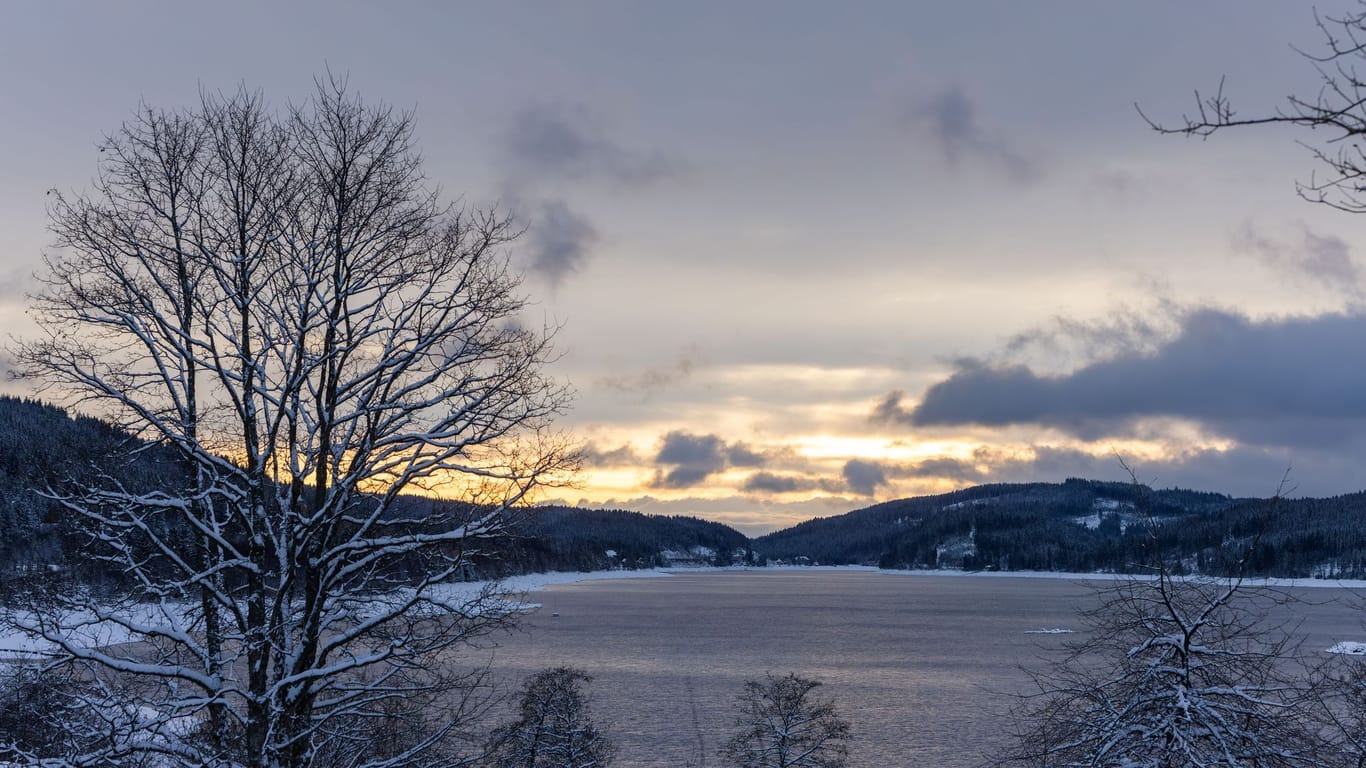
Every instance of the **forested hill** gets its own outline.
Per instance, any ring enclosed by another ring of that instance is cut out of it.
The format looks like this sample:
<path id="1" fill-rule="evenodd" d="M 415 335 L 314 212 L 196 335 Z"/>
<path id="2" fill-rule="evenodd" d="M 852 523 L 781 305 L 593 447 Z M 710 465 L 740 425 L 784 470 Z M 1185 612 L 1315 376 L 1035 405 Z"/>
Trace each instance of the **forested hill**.
<path id="1" fill-rule="evenodd" d="M 79 555 L 86 538 L 71 526 L 60 505 L 46 497 L 43 491 L 68 487 L 71 481 L 89 482 L 103 472 L 131 486 L 170 488 L 185 477 L 166 452 L 134 439 L 100 420 L 70 416 L 61 408 L 34 400 L 0 396 L 0 600 L 8 589 L 23 589 L 27 579 L 60 572 L 87 583 L 100 582 L 117 589 L 118 574 L 104 572 L 102 564 Z M 496 550 L 474 558 L 466 575 L 477 578 L 538 571 L 724 564 L 746 560 L 749 541 L 744 535 L 724 525 L 691 517 L 646 515 L 634 512 L 537 506 L 512 513 L 510 536 L 498 541 Z M 410 504 L 452 504 L 456 503 L 412 498 Z"/>
<path id="2" fill-rule="evenodd" d="M 541 506 L 526 510 L 526 518 L 514 528 L 518 534 L 504 548 L 506 560 L 520 572 L 660 567 L 675 565 L 728 565 L 752 562 L 749 538 L 725 525 L 692 517 L 651 515 L 621 510 L 600 510 L 554 506 Z"/>
<path id="3" fill-rule="evenodd" d="M 1331 498 L 1264 501 L 1180 489 L 1153 490 L 1127 483 L 1069 480 L 1063 483 L 988 484 L 946 494 L 892 501 L 832 517 L 817 519 L 753 540 L 722 524 L 690 517 L 645 515 L 637 512 L 548 506 L 519 510 L 509 536 L 497 542 L 496 550 L 476 558 L 466 575 L 479 578 L 537 571 L 731 564 L 768 561 L 876 565 L 884 567 L 1133 572 L 1144 569 L 1158 552 L 1189 572 L 1218 573 L 1227 569 L 1229 559 L 1251 549 L 1250 572 L 1256 575 L 1366 577 L 1366 492 Z M 0 599 L 7 589 L 22 588 L 22 576 L 59 571 L 86 581 L 112 578 L 78 551 L 85 537 L 68 525 L 60 506 L 40 493 L 104 471 L 135 487 L 172 485 L 180 472 L 166 453 L 138 442 L 99 420 L 69 417 L 62 409 L 32 400 L 0 397 Z M 412 497 L 413 504 L 455 504 Z"/>
<path id="4" fill-rule="evenodd" d="M 65 523 L 60 505 L 42 494 L 47 489 L 64 490 L 72 480 L 88 480 L 103 472 L 118 478 L 130 488 L 156 486 L 175 471 L 156 450 L 129 451 L 135 447 L 146 448 L 115 428 L 99 420 L 84 417 L 72 418 L 61 408 L 34 400 L 0 396 L 0 593 L 15 583 L 14 575 L 81 562 L 66 555 L 81 539 Z"/>
<path id="5" fill-rule="evenodd" d="M 1042 483 L 983 485 L 942 495 L 896 500 L 832 517 L 815 519 L 754 540 L 755 554 L 782 561 L 877 565 L 886 568 L 961 568 L 970 570 L 1143 571 L 1159 552 L 1180 570 L 1214 574 L 1228 571 L 1232 560 L 1251 549 L 1250 572 L 1269 576 L 1366 578 L 1366 493 L 1319 499 L 1266 501 L 1179 489 L 1155 490 L 1131 484 L 1071 479 L 1061 484 Z"/>

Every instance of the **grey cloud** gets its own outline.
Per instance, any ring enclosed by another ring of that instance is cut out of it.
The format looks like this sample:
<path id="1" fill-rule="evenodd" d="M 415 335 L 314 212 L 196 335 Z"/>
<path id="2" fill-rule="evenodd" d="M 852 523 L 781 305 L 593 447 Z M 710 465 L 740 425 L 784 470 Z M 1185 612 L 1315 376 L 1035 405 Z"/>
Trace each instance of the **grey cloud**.
<path id="1" fill-rule="evenodd" d="M 980 451 L 978 458 L 988 464 L 990 476 L 1024 479 L 1028 477 L 1053 478 L 1063 476 L 1073 476 L 1100 479 L 1117 479 L 1126 474 L 1118 456 L 1099 456 L 1075 449 L 1062 447 L 1042 446 L 1035 448 L 1033 457 L 1028 459 L 1009 458 L 1004 460 L 993 458 L 993 453 L 989 449 Z M 1155 465 L 1150 463 L 1145 465 L 1130 465 L 1138 472 L 1151 472 Z M 1141 481 L 1154 478 L 1144 477 Z"/>
<path id="2" fill-rule="evenodd" d="M 600 240 L 599 232 L 592 222 L 560 200 L 547 200 L 535 204 L 530 215 L 529 234 L 532 268 L 544 275 L 552 285 L 558 285 L 569 275 L 580 270 L 587 261 L 591 250 Z"/>
<path id="3" fill-rule="evenodd" d="M 906 394 L 905 390 L 893 390 L 875 405 L 869 419 L 875 423 L 896 424 L 911 424 L 913 420 L 913 409 L 905 405 Z"/>
<path id="4" fill-rule="evenodd" d="M 1187 312 L 1171 302 L 1159 301 L 1156 305 L 1142 309 L 1117 307 L 1102 318 L 1089 320 L 1057 315 L 1047 323 L 1011 336 L 990 363 L 997 365 L 1026 361 L 1047 361 L 1071 367 L 1080 362 L 1092 362 L 1117 357 L 1147 354 L 1179 332 L 1179 324 Z M 974 361 L 963 361 L 964 366 L 970 366 Z"/>
<path id="5" fill-rule="evenodd" d="M 1339 237 L 1315 233 L 1307 228 L 1301 230 L 1299 243 L 1287 243 L 1264 235 L 1249 222 L 1233 237 L 1235 249 L 1255 256 L 1266 265 L 1295 275 L 1357 299 L 1363 297 L 1362 270 L 1352 257 L 1347 243 Z"/>
<path id="6" fill-rule="evenodd" d="M 748 493 L 772 494 L 819 490 L 831 493 L 840 493 L 847 490 L 847 482 L 809 475 L 779 474 L 766 471 L 758 471 L 749 476 L 742 486 L 741 490 Z"/>
<path id="7" fill-rule="evenodd" d="M 696 367 L 704 363 L 704 357 L 698 347 L 690 346 L 683 350 L 674 362 L 666 366 L 648 368 L 635 374 L 616 374 L 599 378 L 595 383 L 598 387 L 626 393 L 636 393 L 646 397 L 657 394 L 690 377 Z"/>
<path id="8" fill-rule="evenodd" d="M 1334 285 L 1345 285 L 1359 291 L 1361 280 L 1360 269 L 1350 256 L 1348 244 L 1343 240 L 1335 236 L 1322 236 L 1306 230 L 1304 246 L 1304 255 L 1300 262 L 1300 267 L 1307 273 Z"/>
<path id="9" fill-rule="evenodd" d="M 534 178 L 548 177 L 564 180 L 604 180 L 622 185 L 637 186 L 649 184 L 672 175 L 675 167 L 662 153 L 637 151 L 621 146 L 593 126 L 585 110 L 558 106 L 542 105 L 524 110 L 515 117 L 506 135 L 506 153 L 515 172 L 522 176 Z"/>
<path id="10" fill-rule="evenodd" d="M 719 471 L 725 464 L 725 442 L 718 436 L 713 434 L 697 435 L 680 431 L 674 431 L 666 434 L 663 438 L 655 460 L 659 463 L 692 465 L 706 463 L 713 466 Z"/>
<path id="11" fill-rule="evenodd" d="M 1024 457 L 987 447 L 981 447 L 976 450 L 971 461 L 956 459 L 934 459 L 893 468 L 892 473 L 899 477 L 941 478 L 959 481 L 965 483 L 1057 481 L 1070 477 L 1113 480 L 1120 479 L 1123 469 L 1115 456 L 1098 456 L 1072 448 L 1049 446 L 1035 446 L 1032 456 Z M 1150 470 L 1152 465 L 1145 465 L 1141 469 Z"/>
<path id="12" fill-rule="evenodd" d="M 656 473 L 651 483 L 654 487 L 669 488 L 683 488 L 695 485 L 712 475 L 723 471 L 729 467 L 757 467 L 765 464 L 765 457 L 742 443 L 729 443 L 714 434 L 695 434 L 682 431 L 672 431 L 663 436 L 654 462 L 663 466 Z"/>
<path id="13" fill-rule="evenodd" d="M 948 457 L 940 457 L 905 463 L 875 462 L 855 459 L 845 465 L 844 474 L 846 486 L 864 495 L 870 495 L 877 486 L 885 483 L 891 478 L 931 478 L 946 479 L 961 482 L 984 482 L 990 478 L 990 471 L 982 469 L 979 464 L 991 466 L 995 455 L 987 455 L 980 448 L 978 454 L 971 460 Z M 833 490 L 827 486 L 819 486 L 825 490 Z"/>
<path id="14" fill-rule="evenodd" d="M 1164 417 L 1194 420 L 1225 436 L 1260 446 L 1336 447 L 1366 434 L 1366 331 L 1365 315 L 1334 314 L 1253 321 L 1243 315 L 1205 308 L 1182 316 L 1178 333 L 1151 352 L 1123 354 L 1059 375 L 1042 375 L 1023 365 L 968 364 L 929 388 L 918 405 L 908 409 L 897 391 L 890 394 L 874 409 L 874 418 L 917 426 L 1038 424 L 1063 429 L 1087 439 L 1133 433 L 1139 420 Z"/>
<path id="15" fill-rule="evenodd" d="M 790 475 L 782 475 L 761 471 L 750 475 L 743 484 L 742 490 L 746 492 L 775 493 L 786 493 L 812 489 L 818 486 L 813 481 L 807 478 Z"/>
<path id="16" fill-rule="evenodd" d="M 719 472 L 721 468 L 715 469 L 707 467 L 682 465 L 671 468 L 666 472 L 657 472 L 650 484 L 651 487 L 677 489 L 692 487 L 700 483 L 715 472 Z"/>
<path id="17" fill-rule="evenodd" d="M 944 478 L 962 482 L 974 482 L 984 480 L 984 475 L 975 462 L 960 459 L 944 457 L 928 459 L 901 466 L 893 471 L 896 476 L 923 478 L 927 477 Z"/>
<path id="18" fill-rule="evenodd" d="M 867 496 L 873 495 L 878 487 L 887 484 L 886 471 L 882 465 L 877 463 L 853 458 L 844 464 L 842 471 L 843 476 L 850 491 L 856 494 Z"/>
<path id="19" fill-rule="evenodd" d="M 542 106 L 524 110 L 512 120 L 505 134 L 504 151 L 506 172 L 505 195 L 528 218 L 530 267 L 555 287 L 585 266 L 602 238 L 597 224 L 585 214 L 570 207 L 562 197 L 565 183 L 607 182 L 615 186 L 639 188 L 673 175 L 676 166 L 660 153 L 635 151 L 621 146 L 593 126 L 586 110 L 563 107 Z"/>
<path id="20" fill-rule="evenodd" d="M 1105 318 L 1083 319 L 1059 315 L 1042 324 L 1010 336 L 999 349 L 983 358 L 961 358 L 951 361 L 959 371 L 989 370 L 998 372 L 1025 371 L 1041 377 L 1043 369 L 1073 370 L 1078 366 L 1124 357 L 1140 357 L 1152 354 L 1162 345 L 1180 334 L 1185 318 L 1193 312 L 1164 299 L 1141 309 L 1115 307 Z M 869 417 L 874 424 L 914 424 L 913 407 L 905 390 L 891 391 L 876 403 Z"/>
<path id="21" fill-rule="evenodd" d="M 766 457 L 743 444 L 733 444 L 728 447 L 727 454 L 728 463 L 732 466 L 741 467 L 754 467 L 763 466 L 767 461 Z"/>
<path id="22" fill-rule="evenodd" d="M 605 450 L 593 444 L 585 445 L 581 452 L 585 464 L 596 467 L 623 467 L 636 466 L 643 462 L 643 457 L 628 444 L 624 444 L 613 449 Z"/>
<path id="23" fill-rule="evenodd" d="M 913 109 L 910 116 L 911 121 L 925 131 L 936 144 L 947 162 L 954 164 L 969 159 L 985 163 L 1004 173 L 1013 180 L 1023 183 L 1032 182 L 1040 176 L 1040 171 L 1035 162 L 1019 151 L 1006 140 L 985 128 L 980 122 L 976 105 L 960 86 L 951 86 L 943 89 Z"/>

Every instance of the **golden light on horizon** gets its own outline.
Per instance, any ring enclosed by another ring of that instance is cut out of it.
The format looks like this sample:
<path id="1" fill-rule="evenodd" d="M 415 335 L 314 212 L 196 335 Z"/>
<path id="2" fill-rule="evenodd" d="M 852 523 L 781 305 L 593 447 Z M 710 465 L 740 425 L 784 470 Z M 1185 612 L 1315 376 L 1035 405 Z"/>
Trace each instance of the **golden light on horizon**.
<path id="1" fill-rule="evenodd" d="M 979 444 L 953 440 L 929 440 L 912 442 L 902 439 L 890 439 L 884 436 L 858 436 L 822 434 L 795 437 L 789 441 L 796 449 L 799 454 L 813 459 L 855 458 L 867 460 L 908 461 L 936 458 L 970 458 Z"/>

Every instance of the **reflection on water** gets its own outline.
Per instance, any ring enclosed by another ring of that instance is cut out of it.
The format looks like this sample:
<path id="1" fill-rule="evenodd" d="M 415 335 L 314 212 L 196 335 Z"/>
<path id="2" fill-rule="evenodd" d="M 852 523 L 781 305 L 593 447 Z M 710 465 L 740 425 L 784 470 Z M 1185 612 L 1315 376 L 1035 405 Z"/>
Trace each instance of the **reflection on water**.
<path id="1" fill-rule="evenodd" d="M 1091 602 L 1089 587 L 1065 580 L 891 575 L 873 572 L 783 571 L 685 573 L 664 579 L 598 581 L 554 587 L 534 595 L 543 608 L 527 618 L 520 633 L 502 639 L 493 664 L 500 681 L 513 687 L 534 670 L 562 664 L 580 667 L 595 677 L 592 688 L 597 718 L 620 747 L 617 765 L 635 767 L 719 766 L 716 752 L 734 729 L 733 701 L 744 680 L 789 671 L 819 678 L 855 730 L 850 766 L 972 766 L 1003 741 L 1010 693 L 1025 690 L 1029 682 L 1019 665 L 1037 666 L 1078 634 L 1030 634 L 1029 629 L 1082 628 L 1075 619 L 1077 609 Z M 1307 607 L 1316 643 L 1361 636 L 1357 614 L 1339 605 Z M 1317 601 L 1330 597 L 1334 590 L 1309 590 Z"/>

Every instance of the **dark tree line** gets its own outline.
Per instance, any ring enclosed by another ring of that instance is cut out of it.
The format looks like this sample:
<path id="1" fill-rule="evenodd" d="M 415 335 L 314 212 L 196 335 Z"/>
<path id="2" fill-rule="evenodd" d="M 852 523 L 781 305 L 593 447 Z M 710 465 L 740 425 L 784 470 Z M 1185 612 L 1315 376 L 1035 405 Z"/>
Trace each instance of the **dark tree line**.
<path id="1" fill-rule="evenodd" d="M 710 565 L 753 564 L 753 554 L 748 537 L 720 523 L 684 516 L 659 516 L 621 510 L 598 510 L 553 506 L 529 508 L 517 530 L 518 536 L 508 542 L 503 551 L 503 560 L 520 572 L 663 567 L 671 564 L 664 552 L 711 552 L 696 557 Z"/>
<path id="2" fill-rule="evenodd" d="M 1128 483 L 1071 480 L 1063 483 L 989 484 L 941 495 L 892 501 L 834 517 L 820 518 L 753 540 L 722 524 L 689 517 L 551 506 L 520 509 L 508 532 L 488 554 L 470 558 L 465 578 L 487 578 L 539 571 L 662 567 L 670 564 L 664 552 L 711 551 L 707 564 L 758 564 L 767 559 L 835 564 L 867 564 L 893 568 L 941 568 L 1134 572 L 1149 560 L 1153 542 L 1133 515 L 1137 491 Z M 120 588 L 122 576 L 80 555 L 88 542 L 66 521 L 60 505 L 43 494 L 109 473 L 147 489 L 174 482 L 186 471 L 166 450 L 133 439 L 110 424 L 34 400 L 0 396 L 0 595 L 37 581 L 52 582 L 69 578 L 110 592 Z M 1366 510 L 1366 493 L 1281 501 L 1273 509 L 1262 501 L 1180 489 L 1164 489 L 1149 494 L 1157 544 L 1172 555 L 1176 572 L 1226 573 L 1227 555 L 1261 532 L 1247 564 L 1250 575 L 1358 578 L 1366 576 L 1366 530 L 1358 524 Z M 468 504 L 411 496 L 394 503 L 393 516 L 415 520 L 443 510 L 454 517 L 466 514 Z M 418 577 L 422 564 L 414 560 L 409 576 Z"/>
<path id="3" fill-rule="evenodd" d="M 149 490 L 172 484 L 185 473 L 182 463 L 157 446 L 137 441 L 107 422 L 84 416 L 70 417 L 62 408 L 36 400 L 0 396 L 0 599 L 37 584 L 74 579 L 90 587 L 106 590 L 118 588 L 122 577 L 82 556 L 90 543 L 47 491 L 63 492 L 104 475 L 116 476 L 131 488 Z"/>
<path id="4" fill-rule="evenodd" d="M 59 502 L 48 497 L 48 490 L 60 492 L 109 474 L 144 490 L 173 487 L 190 473 L 169 452 L 153 443 L 136 440 L 107 422 L 83 416 L 72 416 L 60 407 L 35 400 L 0 396 L 0 599 L 38 584 L 55 585 L 73 580 L 108 593 L 127 587 L 124 574 L 84 555 L 90 542 L 72 523 Z M 742 534 L 722 524 L 684 516 L 657 516 L 618 510 L 597 510 L 562 507 L 530 507 L 510 516 L 508 532 L 488 552 L 470 556 L 463 578 L 482 579 L 539 571 L 582 571 L 615 568 L 644 568 L 668 566 L 665 551 L 686 552 L 699 547 L 715 552 L 708 564 L 726 565 L 745 561 L 750 541 Z M 413 496 L 396 499 L 390 513 L 396 521 L 440 520 L 443 515 L 455 519 L 469 514 L 469 503 Z M 400 577 L 421 578 L 423 565 L 419 557 L 391 565 Z M 164 524 L 172 528 L 179 522 L 169 515 Z"/>
<path id="5" fill-rule="evenodd" d="M 893 501 L 834 517 L 817 519 L 754 540 L 755 551 L 773 559 L 794 561 L 800 558 L 827 564 L 864 564 L 892 568 L 960 568 L 970 570 L 1021 570 L 1142 572 L 1156 546 L 1171 556 L 1174 573 L 1228 574 L 1230 553 L 1240 553 L 1257 536 L 1246 569 L 1251 576 L 1359 578 L 1366 574 L 1366 530 L 1359 525 L 1366 508 L 1366 493 L 1326 498 L 1267 501 L 1179 489 L 1154 490 L 1128 484 L 1073 479 L 1060 484 L 1037 483 L 984 485 L 943 495 Z M 1137 514 L 1138 494 L 1148 494 L 1146 515 Z M 1143 523 L 1148 514 L 1156 525 L 1151 535 Z"/>

